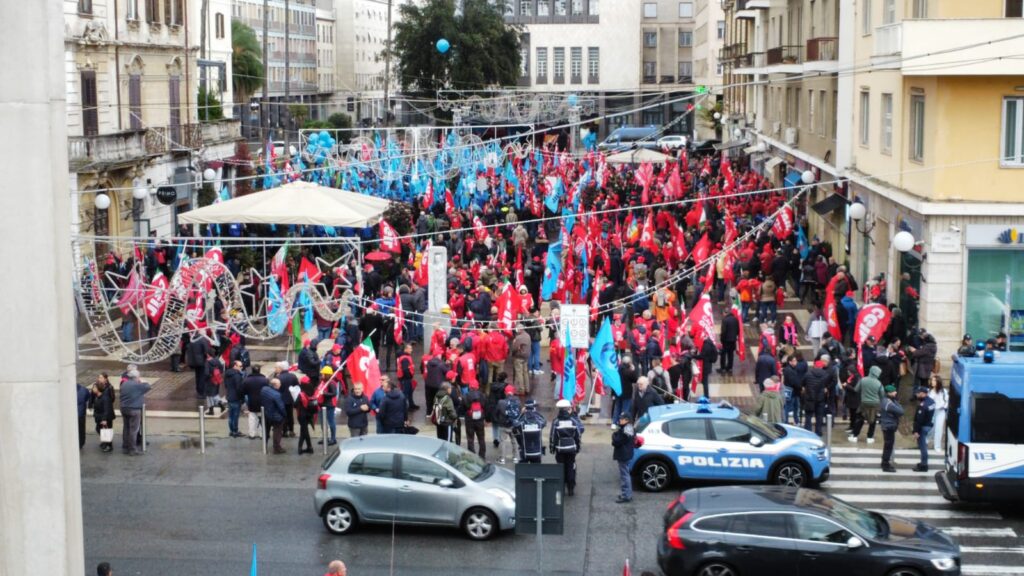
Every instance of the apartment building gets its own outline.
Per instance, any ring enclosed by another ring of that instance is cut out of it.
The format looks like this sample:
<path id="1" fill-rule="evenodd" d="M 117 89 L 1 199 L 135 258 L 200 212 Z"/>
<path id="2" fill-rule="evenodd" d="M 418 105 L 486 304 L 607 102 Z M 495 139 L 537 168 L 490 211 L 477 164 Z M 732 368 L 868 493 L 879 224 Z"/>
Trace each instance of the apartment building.
<path id="1" fill-rule="evenodd" d="M 317 62 L 317 85 L 320 93 L 329 96 L 337 89 L 336 82 L 336 20 L 333 0 L 318 0 L 316 8 Z M 321 107 L 318 117 L 326 117 L 326 104 Z"/>
<path id="2" fill-rule="evenodd" d="M 336 58 L 336 87 L 333 100 L 344 107 L 344 111 L 353 116 L 356 125 L 368 126 L 385 119 L 385 79 L 386 63 L 384 57 L 388 36 L 388 18 L 389 2 L 381 0 L 333 0 L 337 20 L 335 28 Z M 410 0 L 392 0 L 390 4 L 392 26 L 400 20 L 400 7 Z M 389 95 L 394 96 L 398 90 L 397 76 L 392 65 L 392 78 L 388 81 Z M 392 115 L 400 111 L 401 104 L 392 99 Z"/>
<path id="3" fill-rule="evenodd" d="M 859 65 L 852 76 L 852 160 L 846 174 L 850 183 L 848 198 L 865 206 L 860 220 L 850 222 L 852 268 L 861 278 L 883 273 L 890 278 L 890 301 L 915 307 L 899 289 L 898 277 L 905 272 L 921 298 L 917 305 L 920 324 L 937 335 L 942 352 L 951 353 L 965 331 L 980 341 L 1008 328 L 1013 348 L 1024 346 L 1024 210 L 1021 200 L 1024 187 L 1024 62 L 1008 56 L 1024 52 L 1024 23 L 1021 0 L 973 0 L 967 3 L 938 0 L 857 0 L 851 38 Z M 911 248 L 901 253 L 893 240 L 899 232 L 910 233 Z"/>
<path id="4" fill-rule="evenodd" d="M 201 174 L 208 168 L 214 168 L 215 186 L 232 171 L 222 160 L 232 155 L 239 132 L 238 122 L 230 120 L 203 122 L 197 114 L 201 20 L 199 0 L 64 0 L 65 60 L 70 194 L 72 198 L 72 233 L 100 236 L 147 236 L 152 232 L 165 236 L 175 229 L 177 212 L 191 209 Z M 81 247 L 82 252 L 92 251 L 92 244 Z M 217 57 L 211 50 L 210 61 Z M 160 189 L 171 192 L 158 195 Z"/>
<path id="5" fill-rule="evenodd" d="M 722 2 L 716 0 L 696 0 L 693 7 L 696 11 L 693 48 L 692 52 L 694 73 L 693 82 L 696 86 L 705 86 L 710 94 L 720 95 L 723 78 L 724 68 L 719 58 L 725 37 L 726 23 Z M 698 121 L 694 121 L 694 136 L 700 140 L 715 138 L 714 128 Z"/>

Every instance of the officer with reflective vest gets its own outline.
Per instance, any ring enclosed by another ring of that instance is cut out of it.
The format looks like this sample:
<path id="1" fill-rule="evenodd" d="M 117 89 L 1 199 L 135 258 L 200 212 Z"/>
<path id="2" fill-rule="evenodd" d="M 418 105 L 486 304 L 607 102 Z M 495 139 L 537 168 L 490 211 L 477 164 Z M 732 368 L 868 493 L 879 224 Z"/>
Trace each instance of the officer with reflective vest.
<path id="1" fill-rule="evenodd" d="M 563 465 L 566 494 L 572 497 L 576 484 L 576 456 L 581 448 L 582 424 L 572 411 L 570 402 L 564 398 L 555 403 L 558 410 L 556 418 L 552 421 L 549 439 L 549 450 L 555 454 L 555 460 Z"/>
<path id="2" fill-rule="evenodd" d="M 531 398 L 525 402 L 525 409 L 518 423 L 517 430 L 519 437 L 520 461 L 531 463 L 540 463 L 544 452 L 543 439 L 543 430 L 547 424 L 546 418 L 537 411 L 537 405 L 535 400 Z"/>

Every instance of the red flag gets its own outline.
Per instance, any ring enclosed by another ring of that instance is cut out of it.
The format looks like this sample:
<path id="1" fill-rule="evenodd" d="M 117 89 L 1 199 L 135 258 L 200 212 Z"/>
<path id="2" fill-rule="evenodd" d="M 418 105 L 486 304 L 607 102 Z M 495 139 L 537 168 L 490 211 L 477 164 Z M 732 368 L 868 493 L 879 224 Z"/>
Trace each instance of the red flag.
<path id="1" fill-rule="evenodd" d="M 699 266 L 701 264 L 707 259 L 710 254 L 711 247 L 712 246 L 706 232 L 695 245 L 692 252 L 695 265 Z"/>
<path id="2" fill-rule="evenodd" d="M 167 304 L 169 283 L 166 277 L 162 273 L 158 271 L 151 284 L 151 288 L 147 292 L 145 298 L 145 307 L 147 315 L 154 324 L 159 323 Z"/>
<path id="3" fill-rule="evenodd" d="M 672 200 L 683 197 L 683 188 L 680 173 L 680 167 L 676 163 L 666 183 L 665 188 L 666 195 L 668 200 Z"/>
<path id="4" fill-rule="evenodd" d="M 448 215 L 452 214 L 455 210 L 454 200 L 450 189 L 446 188 L 445 193 L 445 211 Z"/>
<path id="5" fill-rule="evenodd" d="M 386 220 L 382 219 L 380 222 L 380 233 L 381 239 L 380 246 L 381 250 L 388 252 L 397 253 L 401 253 L 401 248 L 397 233 L 395 230 Z"/>
<path id="6" fill-rule="evenodd" d="M 397 295 L 398 291 L 396 286 L 396 292 L 394 312 L 395 316 L 393 332 L 394 340 L 397 345 L 403 345 L 403 332 L 405 320 L 405 315 L 402 307 L 401 298 Z"/>
<path id="7" fill-rule="evenodd" d="M 724 218 L 725 228 L 725 233 L 723 241 L 725 245 L 731 244 L 738 236 L 738 231 L 736 227 L 734 217 L 730 214 Z"/>
<path id="8" fill-rule="evenodd" d="M 698 351 L 702 348 L 705 340 L 710 339 L 715 343 L 715 327 L 710 296 L 707 294 L 703 294 L 697 304 L 691 311 L 689 316 L 689 320 L 692 327 L 694 341 Z"/>
<path id="9" fill-rule="evenodd" d="M 429 210 L 433 204 L 434 198 L 433 178 L 428 178 L 426 189 L 423 199 L 422 208 L 425 211 Z"/>
<path id="10" fill-rule="evenodd" d="M 499 296 L 497 300 L 498 315 L 497 326 L 506 332 L 511 333 L 516 316 L 516 313 L 520 307 L 519 296 L 518 291 L 506 284 L 505 288 Z"/>
<path id="11" fill-rule="evenodd" d="M 792 206 L 786 205 L 776 215 L 772 226 L 772 230 L 777 239 L 782 240 L 786 238 L 792 233 L 794 216 Z"/>
<path id="12" fill-rule="evenodd" d="M 704 280 L 703 285 L 704 283 L 703 293 L 708 294 L 713 286 L 715 281 L 715 278 L 717 270 L 717 261 L 712 261 L 708 263 L 707 271 Z"/>
<path id="13" fill-rule="evenodd" d="M 685 222 L 688 227 L 692 228 L 696 228 L 702 221 L 706 219 L 704 214 L 703 201 L 699 201 L 694 203 L 693 207 L 689 210 L 685 216 Z"/>
<path id="14" fill-rule="evenodd" d="M 586 353 L 586 349 L 574 349 L 572 353 L 576 355 L 575 375 L 576 379 L 576 386 L 573 398 L 573 403 L 577 405 L 581 404 L 585 398 L 585 385 L 586 377 L 585 366 L 582 355 Z"/>
<path id="15" fill-rule="evenodd" d="M 657 250 L 657 246 L 654 241 L 654 229 L 653 212 L 648 212 L 640 237 L 640 246 L 653 252 Z"/>
<path id="16" fill-rule="evenodd" d="M 427 259 L 428 253 L 428 249 L 426 246 L 420 254 L 418 265 L 415 270 L 413 277 L 414 281 L 419 285 L 423 287 L 427 286 L 429 282 L 429 269 Z"/>
<path id="17" fill-rule="evenodd" d="M 286 293 L 289 289 L 290 283 L 289 273 L 287 265 L 287 242 L 279 248 L 272 260 L 271 265 L 271 273 L 277 276 L 282 294 Z"/>
<path id="18" fill-rule="evenodd" d="M 524 268 L 523 261 L 522 246 L 517 247 L 517 252 L 514 275 L 514 284 L 517 289 L 524 284 Z"/>
<path id="19" fill-rule="evenodd" d="M 142 303 L 146 295 L 143 284 L 137 269 L 133 269 L 129 276 L 127 284 L 122 291 L 118 301 L 118 306 L 123 314 L 127 314 L 137 304 Z"/>
<path id="20" fill-rule="evenodd" d="M 857 357 L 859 373 L 864 376 L 864 369 L 862 362 L 861 346 L 871 335 L 877 340 L 881 338 L 888 326 L 891 318 L 889 309 L 884 305 L 875 303 L 864 306 L 857 315 L 856 328 L 853 337 L 858 349 Z"/>
<path id="21" fill-rule="evenodd" d="M 825 308 L 824 312 L 829 331 L 836 340 L 842 340 L 841 330 L 839 325 L 834 290 L 835 285 L 839 277 L 834 275 L 826 287 L 825 304 Z"/>
<path id="22" fill-rule="evenodd" d="M 298 273 L 298 280 L 302 280 L 304 277 L 309 279 L 310 282 L 316 282 L 320 279 L 321 273 L 318 267 L 309 261 L 306 257 L 301 257 Z"/>
<path id="23" fill-rule="evenodd" d="M 489 232 L 488 232 L 479 216 L 474 214 L 472 222 L 473 223 L 474 233 L 478 242 L 484 242 L 489 236 Z"/>
<path id="24" fill-rule="evenodd" d="M 345 363 L 353 383 L 359 383 L 363 384 L 365 395 L 370 398 L 380 383 L 380 368 L 370 339 L 368 336 L 349 356 Z"/>

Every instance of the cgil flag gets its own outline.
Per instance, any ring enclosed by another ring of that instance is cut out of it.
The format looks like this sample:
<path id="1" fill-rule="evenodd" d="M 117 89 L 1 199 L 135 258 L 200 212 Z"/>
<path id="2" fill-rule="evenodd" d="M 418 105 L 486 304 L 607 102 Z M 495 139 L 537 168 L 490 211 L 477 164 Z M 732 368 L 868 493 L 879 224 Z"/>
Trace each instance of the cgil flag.
<path id="1" fill-rule="evenodd" d="M 862 346 L 869 336 L 873 336 L 878 341 L 887 329 L 891 319 L 889 308 L 883 304 L 873 303 L 864 306 L 858 314 L 856 321 L 856 329 L 853 335 L 854 340 L 857 346 L 857 367 L 859 374 L 863 377 L 865 369 L 863 362 Z"/>
<path id="2" fill-rule="evenodd" d="M 382 219 L 379 223 L 381 240 L 380 243 L 380 249 L 387 252 L 398 253 L 402 252 L 397 232 L 395 230 L 386 220 Z"/>
<path id="3" fill-rule="evenodd" d="M 621 380 L 618 369 L 618 357 L 612 332 L 610 320 L 606 316 L 589 351 L 591 359 L 601 376 L 603 384 L 613 390 L 617 396 L 622 394 Z"/>
<path id="4" fill-rule="evenodd" d="M 405 323 L 405 315 L 402 306 L 401 298 L 397 295 L 398 293 L 397 286 L 395 291 L 396 295 L 395 299 L 396 303 L 394 310 L 395 317 L 393 330 L 394 342 L 400 346 L 403 344 L 403 331 Z"/>

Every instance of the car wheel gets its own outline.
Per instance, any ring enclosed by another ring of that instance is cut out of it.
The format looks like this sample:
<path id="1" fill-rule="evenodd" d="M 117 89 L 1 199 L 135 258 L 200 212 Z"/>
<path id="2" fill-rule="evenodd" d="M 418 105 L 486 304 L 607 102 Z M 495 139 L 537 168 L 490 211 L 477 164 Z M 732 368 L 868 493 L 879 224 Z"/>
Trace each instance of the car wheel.
<path id="1" fill-rule="evenodd" d="M 806 466 L 800 463 L 791 461 L 780 463 L 773 471 L 772 480 L 773 483 L 781 486 L 796 487 L 803 487 L 810 484 L 810 478 Z"/>
<path id="2" fill-rule="evenodd" d="M 913 568 L 905 567 L 901 567 L 903 568 L 898 568 L 887 573 L 887 576 L 921 576 L 921 572 Z"/>
<path id="3" fill-rule="evenodd" d="M 481 508 L 474 508 L 466 513 L 464 518 L 462 527 L 465 533 L 470 539 L 477 540 L 486 540 L 492 537 L 498 530 L 497 520 L 492 512 Z"/>
<path id="4" fill-rule="evenodd" d="M 642 487 L 646 490 L 652 492 L 659 492 L 663 490 L 668 486 L 672 479 L 672 473 L 668 465 L 663 460 L 655 459 L 643 463 L 640 470 L 640 478 Z"/>
<path id="5" fill-rule="evenodd" d="M 739 573 L 732 567 L 726 564 L 718 562 L 712 562 L 702 566 L 695 572 L 695 576 L 739 576 Z"/>
<path id="6" fill-rule="evenodd" d="M 322 518 L 325 528 L 331 533 L 337 535 L 343 535 L 352 531 L 355 527 L 358 521 L 357 516 L 354 510 L 349 504 L 342 502 L 333 502 L 324 508 L 322 514 Z"/>

